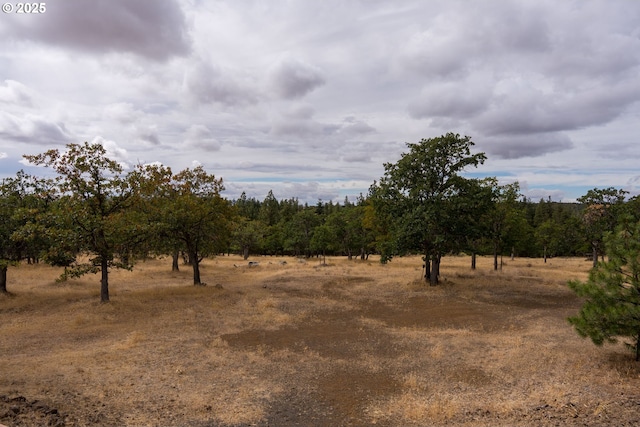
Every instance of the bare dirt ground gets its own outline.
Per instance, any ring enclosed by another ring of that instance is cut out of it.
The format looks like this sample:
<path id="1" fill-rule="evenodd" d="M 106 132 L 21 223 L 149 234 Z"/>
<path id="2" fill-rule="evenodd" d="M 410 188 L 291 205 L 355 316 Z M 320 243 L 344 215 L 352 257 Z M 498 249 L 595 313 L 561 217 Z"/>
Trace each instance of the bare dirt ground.
<path id="1" fill-rule="evenodd" d="M 191 273 L 187 266 L 172 274 L 169 259 L 142 262 L 132 271 L 111 273 L 111 304 L 99 304 L 97 275 L 55 284 L 60 270 L 41 265 L 10 268 L 8 288 L 14 295 L 0 297 L 0 423 L 9 426 L 317 426 L 631 426 L 640 424 L 640 368 L 622 344 L 599 348 L 577 336 L 565 319 L 576 313 L 581 303 L 565 285 L 570 278 L 585 279 L 590 263 L 581 259 L 553 259 L 544 265 L 541 260 L 519 259 L 507 262 L 502 272 L 492 272 L 490 259 L 480 259 L 477 271 L 471 271 L 467 257 L 450 257 L 443 259 L 443 285 L 434 288 L 420 284 L 421 262 L 418 257 L 395 259 L 388 265 L 332 257 L 324 267 L 316 260 L 298 261 L 291 258 L 251 258 L 261 264 L 253 268 L 237 257 L 220 257 L 204 263 L 203 278 L 207 287 L 190 287 Z"/>

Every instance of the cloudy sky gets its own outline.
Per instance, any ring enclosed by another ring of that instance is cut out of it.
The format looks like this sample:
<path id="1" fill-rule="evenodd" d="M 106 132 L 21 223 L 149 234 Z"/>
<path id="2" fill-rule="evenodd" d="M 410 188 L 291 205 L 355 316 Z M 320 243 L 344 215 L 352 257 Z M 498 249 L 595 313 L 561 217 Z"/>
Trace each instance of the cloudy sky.
<path id="1" fill-rule="evenodd" d="M 478 151 L 485 151 L 489 159 L 472 176 L 496 176 L 504 183 L 519 181 L 525 196 L 571 201 L 593 188 L 617 187 L 639 195 L 640 189 L 640 0 L 465 0 L 398 0 L 286 0 L 258 1 L 172 0 L 47 0 L 44 14 L 0 14 L 0 177 L 12 175 L 21 168 L 33 173 L 39 171 L 22 163 L 22 154 L 35 154 L 73 142 L 101 142 L 112 157 L 129 166 L 139 163 L 161 162 L 176 171 L 199 164 L 225 181 L 225 197 L 236 198 L 243 192 L 261 200 L 271 188 L 278 199 L 294 197 L 311 203 L 355 197 L 383 174 L 383 162 L 395 162 L 406 149 L 405 143 L 453 132 L 471 136 Z"/>

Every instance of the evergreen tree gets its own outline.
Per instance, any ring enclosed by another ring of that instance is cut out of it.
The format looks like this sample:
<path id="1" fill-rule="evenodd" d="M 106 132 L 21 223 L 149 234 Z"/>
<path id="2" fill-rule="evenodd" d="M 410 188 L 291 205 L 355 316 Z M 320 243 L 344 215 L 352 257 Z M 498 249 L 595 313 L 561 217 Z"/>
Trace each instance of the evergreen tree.
<path id="1" fill-rule="evenodd" d="M 632 222 L 621 226 L 605 238 L 605 244 L 608 261 L 599 263 L 591 272 L 586 282 L 573 281 L 568 284 L 579 296 L 587 298 L 578 316 L 568 318 L 570 322 L 581 336 L 588 337 L 597 345 L 601 345 L 605 342 L 616 342 L 619 337 L 630 337 L 633 341 L 627 345 L 635 351 L 635 359 L 640 361 L 640 222 Z"/>

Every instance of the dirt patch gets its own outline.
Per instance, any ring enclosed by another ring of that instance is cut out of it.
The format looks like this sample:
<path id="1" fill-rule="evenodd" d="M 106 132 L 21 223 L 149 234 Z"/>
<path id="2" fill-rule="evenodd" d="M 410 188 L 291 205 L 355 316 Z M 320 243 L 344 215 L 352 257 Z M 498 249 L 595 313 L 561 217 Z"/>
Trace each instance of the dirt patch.
<path id="1" fill-rule="evenodd" d="M 257 425 L 264 426 L 280 426 L 284 427 L 293 426 L 367 426 L 371 425 L 366 412 L 370 402 L 396 393 L 402 386 L 389 372 L 373 372 L 362 370 L 352 370 L 338 368 L 319 377 L 311 389 L 292 389 L 270 407 L 268 417 Z"/>
<path id="2" fill-rule="evenodd" d="M 414 296 L 398 304 L 393 305 L 372 301 L 366 302 L 362 312 L 365 316 L 382 321 L 389 326 L 395 328 L 467 328 L 465 329 L 491 331 L 503 328 L 510 324 L 509 319 L 514 312 L 503 306 L 497 307 L 493 306 L 489 308 L 486 304 L 481 304 L 465 300 L 459 300 L 455 298 L 447 298 L 435 300 L 425 296 Z"/>
<path id="3" fill-rule="evenodd" d="M 577 336 L 565 319 L 581 305 L 562 282 L 583 275 L 580 263 L 537 265 L 534 260 L 513 261 L 500 275 L 489 271 L 469 272 L 467 259 L 446 259 L 442 273 L 451 279 L 434 288 L 415 281 L 420 275 L 420 259 L 397 259 L 387 266 L 336 259 L 323 268 L 301 263 L 261 263 L 260 268 L 236 268 L 239 258 L 225 257 L 204 263 L 204 281 L 223 284 L 223 290 L 191 287 L 189 273 L 165 274 L 165 265 L 150 261 L 139 267 L 142 272 L 114 274 L 111 304 L 97 304 L 96 283 L 50 286 L 57 272 L 25 266 L 13 297 L 0 299 L 0 417 L 0 423 L 10 426 L 175 425 L 195 427 L 286 426 L 510 426 L 514 425 L 565 426 L 636 425 L 640 406 L 640 369 L 621 346 L 598 348 Z"/>
<path id="4" fill-rule="evenodd" d="M 349 359 L 365 353 L 375 354 L 381 357 L 394 357 L 400 350 L 390 335 L 382 330 L 363 325 L 358 312 L 349 311 L 343 312 L 332 311 L 316 313 L 313 319 L 295 326 L 289 326 L 276 330 L 248 330 L 237 333 L 221 335 L 221 338 L 233 347 L 241 349 L 259 349 L 267 352 L 285 349 L 298 352 L 312 352 L 326 358 L 343 359 Z"/>
<path id="5" fill-rule="evenodd" d="M 38 425 L 56 427 L 65 427 L 65 415 L 59 412 L 57 408 L 53 407 L 48 403 L 38 400 L 30 400 L 23 396 L 19 395 L 11 397 L 0 394 L 0 421 L 10 426 L 21 426 Z"/>

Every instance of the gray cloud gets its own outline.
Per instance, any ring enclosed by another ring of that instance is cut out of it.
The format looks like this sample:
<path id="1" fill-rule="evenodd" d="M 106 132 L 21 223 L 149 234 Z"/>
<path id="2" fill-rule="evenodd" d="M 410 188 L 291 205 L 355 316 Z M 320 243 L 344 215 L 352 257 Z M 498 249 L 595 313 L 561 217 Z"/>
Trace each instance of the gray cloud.
<path id="1" fill-rule="evenodd" d="M 82 0 L 56 0 L 47 2 L 47 10 L 43 15 L 23 15 L 22 19 L 12 19 L 7 25 L 4 36 L 17 40 L 24 39 L 39 43 L 91 53 L 127 52 L 150 59 L 163 61 L 175 55 L 186 55 L 191 48 L 184 14 L 175 0 L 155 0 L 151 3 L 143 0 L 93 0 L 89 3 Z"/>
<path id="2" fill-rule="evenodd" d="M 112 120 L 122 124 L 131 124 L 140 119 L 142 113 L 136 110 L 133 104 L 124 102 L 116 103 L 104 106 L 103 113 L 104 118 L 108 120 Z"/>
<path id="3" fill-rule="evenodd" d="M 506 159 L 515 159 L 525 157 L 533 157 L 545 154 L 564 151 L 573 148 L 574 144 L 569 137 L 560 133 L 539 133 L 528 135 L 514 135 L 483 138 L 480 140 L 476 139 L 479 148 L 486 151 L 491 156 Z"/>
<path id="4" fill-rule="evenodd" d="M 281 137 L 298 138 L 302 137 L 309 138 L 319 138 L 331 136 L 339 129 L 339 126 L 332 124 L 325 124 L 312 120 L 295 120 L 284 117 L 274 122 L 270 132 L 272 135 Z"/>
<path id="5" fill-rule="evenodd" d="M 364 121 L 351 116 L 345 118 L 341 124 L 337 132 L 342 136 L 347 137 L 351 137 L 375 133 L 376 129 Z"/>
<path id="6" fill-rule="evenodd" d="M 221 147 L 220 142 L 216 139 L 214 137 L 210 129 L 203 125 L 193 125 L 185 132 L 185 143 L 188 147 L 200 149 L 210 152 L 219 151 Z"/>
<path id="7" fill-rule="evenodd" d="M 184 84 L 187 94 L 192 101 L 202 104 L 208 104 L 215 103 L 227 106 L 244 106 L 256 103 L 258 99 L 254 90 L 239 83 L 229 72 L 224 73 L 218 68 L 204 61 L 200 61 L 187 71 L 184 78 Z"/>
<path id="8" fill-rule="evenodd" d="M 640 93 L 640 87 L 624 83 L 587 89 L 577 92 L 562 92 L 558 91 L 547 92 L 529 85 L 523 85 L 509 88 L 509 92 L 495 97 L 489 109 L 472 122 L 475 127 L 488 135 L 509 134 L 523 134 L 572 130 L 607 123 L 622 114 L 630 104 L 636 102 Z"/>
<path id="9" fill-rule="evenodd" d="M 160 139 L 157 133 L 151 130 L 149 130 L 149 131 L 141 133 L 138 136 L 139 140 L 145 143 L 147 143 L 156 146 L 160 144 Z"/>
<path id="10" fill-rule="evenodd" d="M 513 158 L 560 151 L 572 146 L 561 133 L 607 124 L 620 117 L 640 98 L 640 85 L 637 77 L 640 72 L 640 41 L 635 18 L 640 19 L 639 8 L 631 8 L 627 17 L 622 15 L 625 8 L 610 7 L 598 2 L 584 2 L 578 8 L 563 4 L 552 7 L 544 2 L 524 2 L 517 4 L 499 1 L 488 3 L 455 2 L 426 19 L 421 28 L 413 31 L 406 44 L 398 53 L 395 60 L 404 65 L 414 81 L 422 87 L 420 95 L 407 103 L 407 110 L 412 118 L 429 120 L 432 125 L 440 128 L 461 127 L 471 129 L 473 134 L 484 138 L 502 135 L 512 140 L 527 134 L 537 141 L 499 150 L 500 155 Z"/>
<path id="11" fill-rule="evenodd" d="M 295 99 L 300 98 L 317 88 L 325 84 L 325 80 L 321 75 L 320 71 L 309 65 L 299 61 L 291 59 L 285 59 L 276 66 L 271 72 L 270 81 L 273 88 L 277 96 L 286 99 Z"/>
<path id="12" fill-rule="evenodd" d="M 421 17 L 421 25 L 413 31 L 397 53 L 397 59 L 403 67 L 429 79 L 459 80 L 476 71 L 486 64 L 514 54 L 518 56 L 544 53 L 551 47 L 549 28 L 545 16 L 548 11 L 531 3 L 524 2 L 517 4 L 502 1 L 496 2 L 464 2 L 452 1 L 447 8 L 440 7 L 430 13 L 418 13 Z"/>
<path id="13" fill-rule="evenodd" d="M 336 168 L 332 167 L 328 167 L 321 164 L 308 163 L 300 164 L 292 164 L 284 162 L 269 162 L 271 163 L 248 161 L 243 161 L 231 166 L 227 166 L 228 169 L 239 170 L 255 173 L 287 175 L 294 175 L 300 172 L 301 168 L 306 173 L 312 172 L 316 173 L 323 172 L 336 172 Z"/>
<path id="14" fill-rule="evenodd" d="M 361 136 L 376 133 L 377 130 L 364 121 L 353 116 L 349 116 L 338 122 L 334 123 L 324 123 L 314 119 L 314 110 L 307 106 L 298 106 L 274 119 L 269 133 L 273 136 L 290 140 L 297 140 L 304 139 L 309 142 L 314 142 L 313 146 L 306 145 L 306 149 L 317 149 L 322 150 L 322 146 L 330 152 L 334 152 L 336 148 L 341 146 Z"/>
<path id="15" fill-rule="evenodd" d="M 63 123 L 52 122 L 40 117 L 32 115 L 20 116 L 13 115 L 5 112 L 0 112 L 0 139 L 9 143 L 14 142 L 29 143 L 43 145 L 60 145 L 72 142 L 74 138 Z"/>
<path id="16" fill-rule="evenodd" d="M 452 82 L 448 82 L 437 85 L 431 85 L 424 88 L 421 93 L 419 98 L 409 103 L 408 109 L 410 116 L 417 119 L 426 118 L 441 117 L 461 119 L 472 117 L 485 110 L 488 106 L 492 97 L 492 89 L 490 85 L 482 84 L 482 82 L 475 84 Z"/>

